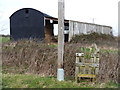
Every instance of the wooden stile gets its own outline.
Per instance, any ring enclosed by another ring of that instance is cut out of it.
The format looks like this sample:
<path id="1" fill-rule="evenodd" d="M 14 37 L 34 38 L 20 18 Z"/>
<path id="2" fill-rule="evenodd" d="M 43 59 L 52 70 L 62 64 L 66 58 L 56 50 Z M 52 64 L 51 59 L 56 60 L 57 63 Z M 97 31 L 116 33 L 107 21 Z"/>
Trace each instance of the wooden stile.
<path id="1" fill-rule="evenodd" d="M 83 48 L 82 47 L 82 52 L 80 53 L 76 53 L 76 63 L 75 74 L 75 78 L 78 83 L 78 77 L 79 79 L 82 78 L 88 78 L 95 79 L 96 77 L 97 74 L 98 76 L 99 68 L 99 51 L 96 45 L 95 45 L 93 46 L 91 47 L 93 48 L 85 48 L 87 47 Z"/>

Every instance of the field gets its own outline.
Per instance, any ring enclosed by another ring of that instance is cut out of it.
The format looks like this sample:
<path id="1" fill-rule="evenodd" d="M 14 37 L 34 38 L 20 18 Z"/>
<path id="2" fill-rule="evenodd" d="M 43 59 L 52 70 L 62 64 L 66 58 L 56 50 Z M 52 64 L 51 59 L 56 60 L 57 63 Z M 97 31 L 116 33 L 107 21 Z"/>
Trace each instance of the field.
<path id="1" fill-rule="evenodd" d="M 108 36 L 104 35 L 100 36 L 96 34 L 90 34 L 92 35 L 87 35 L 77 36 L 72 39 L 71 42 L 65 43 L 64 60 L 65 80 L 65 81 L 60 82 L 56 80 L 56 76 L 57 72 L 56 73 L 57 67 L 57 61 L 56 63 L 57 57 L 57 43 L 46 43 L 44 42 L 42 43 L 35 40 L 20 40 L 16 42 L 9 42 L 9 38 L 2 38 L 3 45 L 2 49 L 3 63 L 2 69 L 3 77 L 3 88 L 117 88 L 118 86 L 117 81 L 118 83 L 118 71 L 117 71 L 120 65 L 119 66 L 118 59 L 118 55 L 117 38 L 111 37 L 113 36 Z M 83 47 L 87 47 L 91 46 L 95 42 L 100 50 L 100 55 L 101 59 L 100 64 L 100 71 L 99 76 L 96 80 L 100 82 L 93 83 L 95 82 L 84 82 L 76 83 L 74 79 L 75 73 L 75 53 L 81 52 Z M 95 39 L 92 38 L 97 38 Z"/>
<path id="2" fill-rule="evenodd" d="M 0 44 L 2 41 L 2 43 L 10 41 L 10 37 L 0 37 Z"/>
<path id="3" fill-rule="evenodd" d="M 3 86 L 1 87 L 6 88 L 22 88 L 20 87 L 25 88 L 118 88 L 118 84 L 116 84 L 112 82 L 106 83 L 96 84 L 92 82 L 83 82 L 77 83 L 74 81 L 65 79 L 65 81 L 58 81 L 56 78 L 52 77 L 42 77 L 38 75 L 33 75 L 17 74 L 3 74 Z"/>

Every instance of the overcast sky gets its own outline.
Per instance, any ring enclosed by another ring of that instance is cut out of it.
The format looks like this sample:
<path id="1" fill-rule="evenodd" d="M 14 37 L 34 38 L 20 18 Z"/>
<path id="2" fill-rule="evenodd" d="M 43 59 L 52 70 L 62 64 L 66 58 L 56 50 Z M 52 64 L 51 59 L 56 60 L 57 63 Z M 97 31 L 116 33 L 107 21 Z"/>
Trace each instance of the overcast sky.
<path id="1" fill-rule="evenodd" d="M 113 27 L 113 31 L 114 35 L 117 35 L 118 31 L 118 1 L 120 1 L 120 0 L 65 0 L 65 18 L 69 20 L 73 20 L 77 21 L 93 23 L 93 17 L 94 19 L 94 23 L 104 25 L 111 26 Z M 0 34 L 8 34 L 10 33 L 9 20 L 10 15 L 16 11 L 22 8 L 33 8 L 48 14 L 54 17 L 58 17 L 58 0 L 0 0 Z"/>

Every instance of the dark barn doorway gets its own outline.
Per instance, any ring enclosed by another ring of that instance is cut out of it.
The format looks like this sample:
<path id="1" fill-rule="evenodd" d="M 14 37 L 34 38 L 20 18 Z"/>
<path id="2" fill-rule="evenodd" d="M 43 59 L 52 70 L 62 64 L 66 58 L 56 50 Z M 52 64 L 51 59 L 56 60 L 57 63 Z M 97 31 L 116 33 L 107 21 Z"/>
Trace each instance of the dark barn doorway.
<path id="1" fill-rule="evenodd" d="M 69 23 L 67 22 L 68 23 L 64 23 L 64 41 L 67 42 L 68 42 L 69 36 Z"/>

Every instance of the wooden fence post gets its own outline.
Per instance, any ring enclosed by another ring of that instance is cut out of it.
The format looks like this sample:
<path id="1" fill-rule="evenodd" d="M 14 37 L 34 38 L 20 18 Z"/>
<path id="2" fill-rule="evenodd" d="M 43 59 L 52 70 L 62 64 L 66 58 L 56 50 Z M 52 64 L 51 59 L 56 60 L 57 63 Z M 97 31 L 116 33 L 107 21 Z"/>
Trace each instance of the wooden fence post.
<path id="1" fill-rule="evenodd" d="M 76 83 L 77 81 L 78 76 L 77 76 L 79 72 L 79 66 L 78 68 L 77 63 L 79 63 L 79 56 L 77 52 L 76 55 L 76 61 L 75 74 L 75 79 Z"/>

